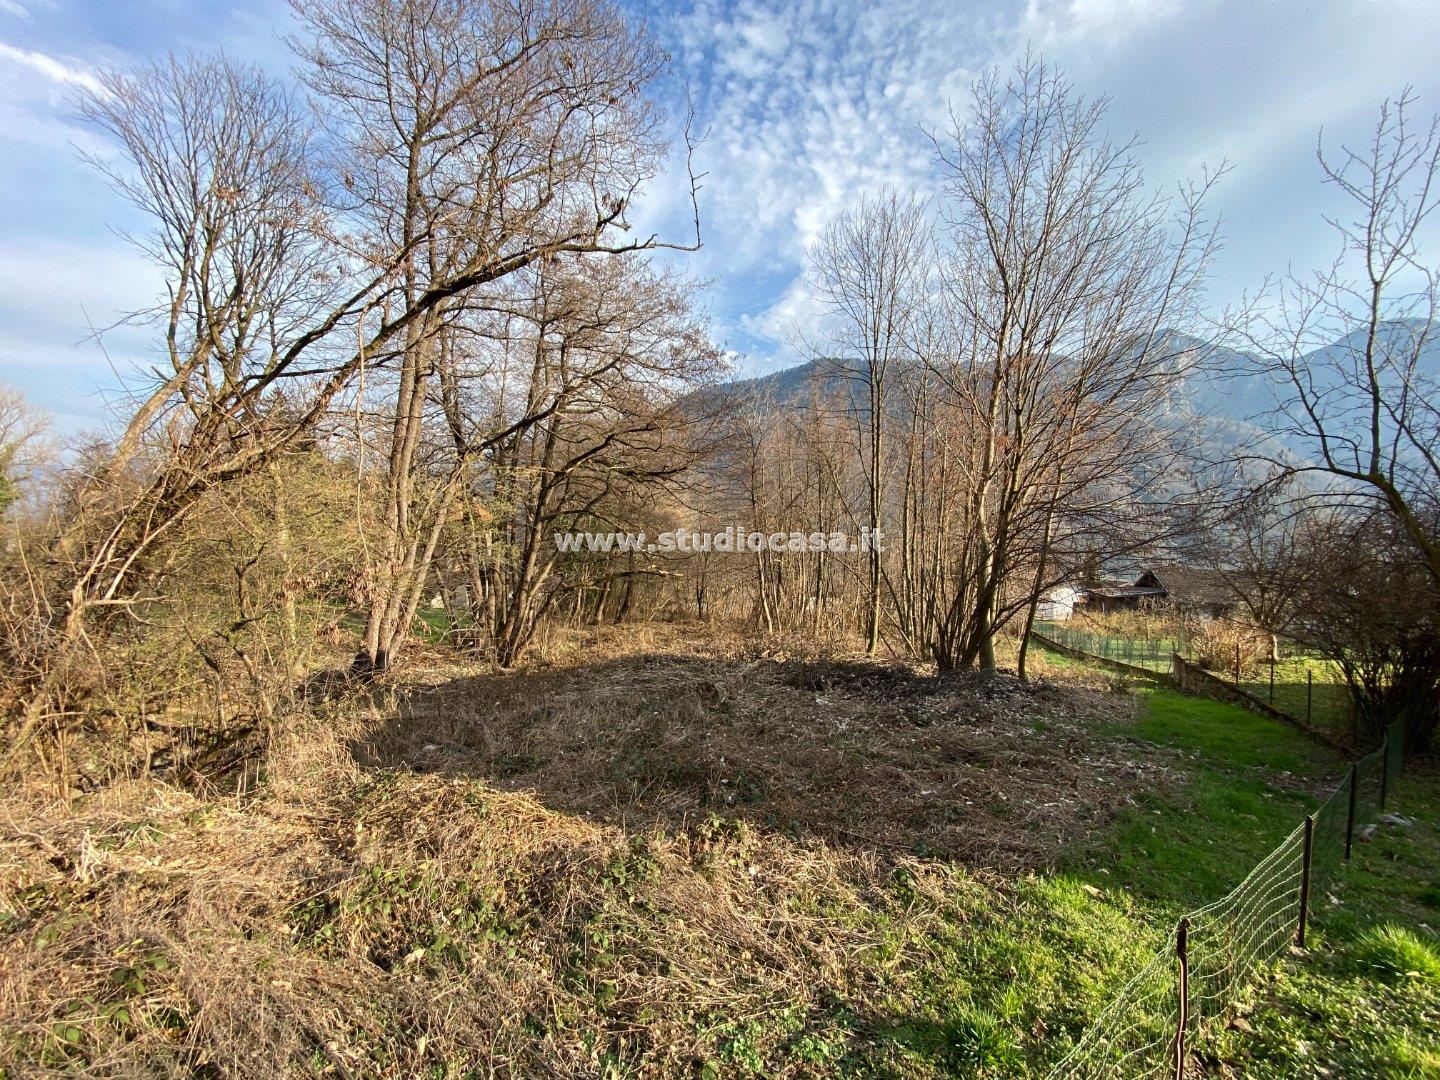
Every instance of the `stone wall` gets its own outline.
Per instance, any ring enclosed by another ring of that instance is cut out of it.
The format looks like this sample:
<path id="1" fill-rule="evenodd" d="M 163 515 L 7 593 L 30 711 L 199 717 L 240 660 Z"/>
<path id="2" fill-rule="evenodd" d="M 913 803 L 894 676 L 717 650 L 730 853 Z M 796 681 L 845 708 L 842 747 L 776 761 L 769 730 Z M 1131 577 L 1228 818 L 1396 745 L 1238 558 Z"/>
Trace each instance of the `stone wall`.
<path id="1" fill-rule="evenodd" d="M 1349 748 L 1325 733 L 1310 727 L 1296 717 L 1276 708 L 1255 695 L 1176 654 L 1173 658 L 1173 682 L 1180 690 L 1239 706 L 1277 720 L 1342 753 L 1348 754 Z"/>

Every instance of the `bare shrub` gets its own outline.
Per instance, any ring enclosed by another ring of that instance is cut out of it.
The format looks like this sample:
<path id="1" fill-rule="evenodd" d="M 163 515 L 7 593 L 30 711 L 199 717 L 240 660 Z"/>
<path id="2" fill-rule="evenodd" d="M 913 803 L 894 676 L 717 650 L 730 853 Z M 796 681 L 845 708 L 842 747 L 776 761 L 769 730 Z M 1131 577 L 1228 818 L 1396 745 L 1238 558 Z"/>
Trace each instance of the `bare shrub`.
<path id="1" fill-rule="evenodd" d="M 1239 675 L 1243 678 L 1257 672 L 1270 656 L 1270 641 L 1269 636 L 1250 627 L 1226 620 L 1210 619 L 1201 622 L 1190 637 L 1190 648 L 1201 666 L 1231 678 L 1235 677 L 1238 661 Z"/>

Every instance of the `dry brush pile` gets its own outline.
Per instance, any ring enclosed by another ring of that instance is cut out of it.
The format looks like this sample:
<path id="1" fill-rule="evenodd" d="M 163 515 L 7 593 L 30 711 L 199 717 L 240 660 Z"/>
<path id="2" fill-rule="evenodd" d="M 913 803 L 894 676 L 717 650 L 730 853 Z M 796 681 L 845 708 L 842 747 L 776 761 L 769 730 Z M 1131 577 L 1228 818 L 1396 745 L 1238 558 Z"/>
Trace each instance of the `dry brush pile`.
<path id="1" fill-rule="evenodd" d="M 993 683 L 929 686 L 913 673 L 828 659 L 743 656 L 722 646 L 557 668 L 524 678 L 435 671 L 390 709 L 378 688 L 288 722 L 253 789 L 206 797 L 152 781 L 125 783 L 64 803 L 37 789 L 8 797 L 0 830 L 0 1030 L 0 1065 L 18 1075 L 45 1068 L 150 1075 L 516 1076 L 772 1069 L 786 1075 L 828 1075 L 841 1057 L 914 1073 L 933 1067 L 887 1036 L 934 992 L 938 964 L 984 927 L 1027 917 L 1041 932 L 1070 933 L 1033 912 L 1023 875 L 1008 883 L 983 866 L 1033 867 L 1165 768 L 1092 742 L 1085 728 L 1130 706 L 1103 686 L 998 691 Z M 925 855 L 945 850 L 971 854 L 972 869 Z M 503 737 L 527 760 L 506 762 L 494 751 Z M 1047 726 L 1046 749 L 1030 748 L 1037 721 Z"/>

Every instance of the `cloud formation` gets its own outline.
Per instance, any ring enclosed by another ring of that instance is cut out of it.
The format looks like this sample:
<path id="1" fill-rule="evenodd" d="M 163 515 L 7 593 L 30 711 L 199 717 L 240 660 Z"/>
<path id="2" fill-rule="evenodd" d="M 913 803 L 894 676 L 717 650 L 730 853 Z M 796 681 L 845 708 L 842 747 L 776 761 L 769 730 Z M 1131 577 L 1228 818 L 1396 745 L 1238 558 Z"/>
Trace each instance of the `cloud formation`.
<path id="1" fill-rule="evenodd" d="M 93 92 L 101 92 L 103 88 L 99 80 L 88 70 L 37 51 L 21 49 L 0 41 L 0 62 L 19 64 L 57 83 L 78 87 Z"/>
<path id="2" fill-rule="evenodd" d="M 1118 139 L 1138 135 L 1148 178 L 1166 187 L 1226 159 L 1234 169 L 1217 194 L 1228 246 L 1216 268 L 1214 299 L 1220 305 L 1268 273 L 1315 265 L 1330 254 L 1321 215 L 1335 206 L 1313 165 L 1319 128 L 1332 140 L 1362 138 L 1381 99 L 1413 83 L 1425 112 L 1440 112 L 1440 5 L 1431 0 L 1314 0 L 1303 6 L 1236 0 L 621 0 L 647 21 L 673 56 L 676 80 L 667 93 L 678 124 L 687 83 L 707 140 L 699 153 L 705 247 L 677 263 L 708 282 L 716 336 L 748 375 L 798 361 L 786 343 L 817 317 L 804 278 L 808 248 L 833 218 L 863 193 L 887 185 L 933 192 L 932 150 L 924 132 L 948 127 L 952 103 L 963 119 L 967 89 L 979 72 L 1033 50 L 1065 71 L 1084 94 L 1111 98 L 1110 125 Z M 224 50 L 280 69 L 289 62 L 281 39 L 288 17 L 284 0 L 112 3 L 107 0 L 0 0 L 0 219 L 0 380 L 18 384 L 79 425 L 103 418 L 101 388 L 119 382 L 103 351 L 86 335 L 156 295 L 154 272 L 109 229 L 138 226 L 123 203 L 76 156 L 76 146 L 103 153 L 103 144 L 74 120 L 70 98 L 94 84 L 96 71 L 177 51 Z M 635 210 L 637 228 L 681 240 L 688 234 L 690 207 L 682 152 Z M 144 363 L 146 340 L 136 329 L 106 339 L 118 367 Z"/>
<path id="3" fill-rule="evenodd" d="M 707 246 L 697 260 L 702 276 L 713 279 L 717 330 L 755 372 L 798 360 L 784 343 L 814 315 L 803 281 L 807 250 L 830 220 L 865 191 L 887 185 L 932 191 L 932 153 L 925 132 L 946 130 L 953 104 L 962 120 L 969 86 L 980 72 L 1033 51 L 1066 71 L 1086 95 L 1111 98 L 1110 123 L 1116 138 L 1140 137 L 1139 153 L 1155 186 L 1169 186 L 1227 160 L 1235 169 L 1218 194 L 1218 208 L 1229 219 L 1230 251 L 1217 268 L 1217 303 L 1294 257 L 1302 266 L 1318 253 L 1320 214 L 1327 204 L 1312 161 L 1315 136 L 1322 123 L 1345 132 L 1362 131 L 1380 100 L 1410 82 L 1420 89 L 1426 109 L 1440 110 L 1440 81 L 1429 59 L 1440 47 L 1440 7 L 1417 0 L 1325 0 L 1307 6 L 1302 19 L 1287 5 L 1257 5 L 1244 0 L 1024 0 L 942 5 L 917 1 L 801 0 L 797 3 L 697 0 L 678 9 L 656 5 L 646 12 L 694 93 L 700 126 L 710 131 L 698 160 L 707 173 L 703 198 Z M 675 210 L 684 178 L 673 171 L 658 184 L 650 212 L 661 218 Z"/>

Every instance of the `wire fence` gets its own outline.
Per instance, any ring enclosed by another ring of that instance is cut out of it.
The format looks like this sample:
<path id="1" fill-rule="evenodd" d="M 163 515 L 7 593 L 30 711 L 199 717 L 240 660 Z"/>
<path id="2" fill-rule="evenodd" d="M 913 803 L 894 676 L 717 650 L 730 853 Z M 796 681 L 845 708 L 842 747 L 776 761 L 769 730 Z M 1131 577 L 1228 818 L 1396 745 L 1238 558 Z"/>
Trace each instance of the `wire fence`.
<path id="1" fill-rule="evenodd" d="M 1216 1032 L 1224 1028 L 1240 995 L 1256 973 L 1292 944 L 1304 947 L 1312 899 L 1350 858 L 1358 826 L 1377 817 L 1385 805 L 1391 781 L 1399 774 L 1403 758 L 1404 721 L 1396 721 L 1388 730 L 1380 748 L 1356 762 L 1322 806 L 1299 825 L 1229 895 L 1180 919 L 1163 948 L 1127 983 L 1051 1073 L 1050 1078 L 1171 1077 L 1200 1075 L 1194 1059 Z"/>
<path id="2" fill-rule="evenodd" d="M 1251 701 L 1259 702 L 1330 743 L 1354 747 L 1358 742 L 1357 718 L 1348 686 L 1338 676 L 1338 669 L 1328 661 L 1308 655 L 1291 643 L 1284 658 L 1277 659 L 1273 654 L 1242 668 L 1238 649 L 1234 666 L 1204 667 L 1212 676 L 1240 691 Z M 1100 623 L 1036 621 L 1032 629 L 1040 636 L 1068 649 L 1105 661 L 1118 662 L 1140 670 L 1170 675 L 1175 655 L 1201 664 L 1183 628 L 1171 625 L 1168 633 L 1154 633 L 1143 636 L 1118 632 Z"/>
<path id="3" fill-rule="evenodd" d="M 1187 639 L 1176 637 L 1135 638 L 1086 629 L 1064 623 L 1036 621 L 1034 629 L 1042 635 L 1071 649 L 1136 667 L 1162 672 L 1171 671 L 1173 654 L 1188 652 Z"/>

